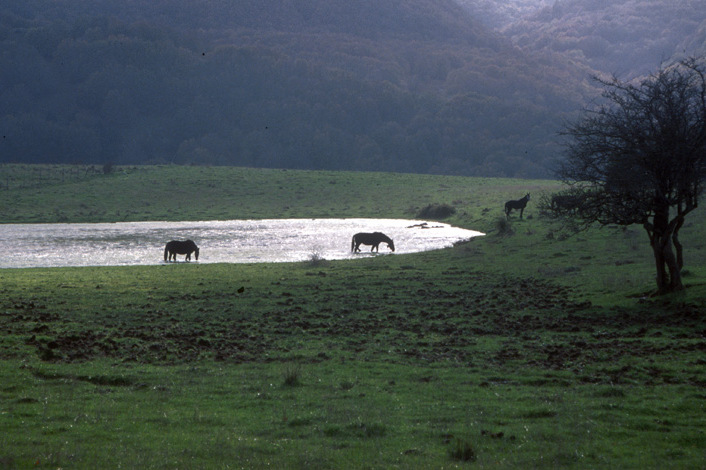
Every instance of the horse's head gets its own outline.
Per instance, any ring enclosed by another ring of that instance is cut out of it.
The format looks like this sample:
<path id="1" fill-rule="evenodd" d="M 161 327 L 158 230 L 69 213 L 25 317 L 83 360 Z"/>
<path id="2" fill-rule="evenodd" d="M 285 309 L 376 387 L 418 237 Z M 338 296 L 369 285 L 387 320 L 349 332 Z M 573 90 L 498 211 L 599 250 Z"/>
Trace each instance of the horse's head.
<path id="1" fill-rule="evenodd" d="M 527 201 L 531 200 L 530 199 L 530 193 L 527 193 L 526 198 Z"/>
<path id="2" fill-rule="evenodd" d="M 388 247 L 393 253 L 395 250 L 395 248 L 394 243 L 392 239 L 390 239 L 388 243 Z"/>
<path id="3" fill-rule="evenodd" d="M 194 252 L 195 258 L 195 260 L 198 260 L 199 256 L 199 248 L 197 247 Z"/>

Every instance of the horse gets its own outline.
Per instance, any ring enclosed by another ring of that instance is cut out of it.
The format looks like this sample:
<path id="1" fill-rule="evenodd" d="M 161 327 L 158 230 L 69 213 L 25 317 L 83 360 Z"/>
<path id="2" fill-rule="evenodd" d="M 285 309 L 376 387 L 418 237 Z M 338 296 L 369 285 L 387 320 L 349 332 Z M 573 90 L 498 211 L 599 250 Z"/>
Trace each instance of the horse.
<path id="1" fill-rule="evenodd" d="M 530 195 L 528 192 L 522 199 L 518 200 L 513 200 L 505 202 L 505 209 L 506 217 L 509 218 L 510 212 L 514 209 L 520 209 L 520 219 L 523 215 L 523 211 L 527 204 L 530 199 Z"/>
<path id="2" fill-rule="evenodd" d="M 579 195 L 569 194 L 554 194 L 551 198 L 551 203 L 550 207 L 553 211 L 558 212 L 571 212 L 577 210 L 581 204 L 582 199 Z"/>
<path id="3" fill-rule="evenodd" d="M 358 248 L 361 244 L 368 245 L 372 245 L 371 251 L 379 251 L 379 244 L 383 242 L 387 244 L 389 249 L 394 253 L 395 249 L 393 240 L 381 232 L 376 232 L 372 233 L 357 233 L 352 238 L 351 251 L 356 253 L 362 251 Z"/>
<path id="4" fill-rule="evenodd" d="M 164 261 L 176 261 L 176 254 L 186 254 L 185 261 L 190 261 L 192 251 L 195 255 L 195 259 L 198 260 L 199 256 L 199 249 L 195 243 L 191 240 L 181 241 L 172 240 L 166 244 L 164 252 Z"/>

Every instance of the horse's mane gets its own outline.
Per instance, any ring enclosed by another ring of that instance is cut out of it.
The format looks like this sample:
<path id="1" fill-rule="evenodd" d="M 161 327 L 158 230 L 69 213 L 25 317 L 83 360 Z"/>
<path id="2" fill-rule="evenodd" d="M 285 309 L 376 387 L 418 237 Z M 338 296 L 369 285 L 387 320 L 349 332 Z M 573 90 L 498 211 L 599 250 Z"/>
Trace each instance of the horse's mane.
<path id="1" fill-rule="evenodd" d="M 390 237 L 381 232 L 374 232 L 378 235 L 385 241 L 389 243 L 390 242 L 392 241 Z"/>

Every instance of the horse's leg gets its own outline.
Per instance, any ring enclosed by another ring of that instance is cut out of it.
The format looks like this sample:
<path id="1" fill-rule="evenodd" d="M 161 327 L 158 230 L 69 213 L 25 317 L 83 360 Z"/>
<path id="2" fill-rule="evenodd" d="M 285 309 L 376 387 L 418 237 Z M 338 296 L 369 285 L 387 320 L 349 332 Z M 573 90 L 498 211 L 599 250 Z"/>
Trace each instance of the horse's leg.
<path id="1" fill-rule="evenodd" d="M 521 212 L 520 213 L 520 219 L 524 218 L 523 217 L 523 215 L 524 207 L 520 208 Z"/>

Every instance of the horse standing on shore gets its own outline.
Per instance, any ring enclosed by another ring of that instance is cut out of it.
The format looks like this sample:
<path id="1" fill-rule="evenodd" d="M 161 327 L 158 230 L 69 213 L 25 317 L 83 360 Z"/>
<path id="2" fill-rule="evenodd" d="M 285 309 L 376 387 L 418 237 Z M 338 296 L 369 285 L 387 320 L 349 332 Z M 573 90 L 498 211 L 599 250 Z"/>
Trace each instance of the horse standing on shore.
<path id="1" fill-rule="evenodd" d="M 199 248 L 192 240 L 180 241 L 172 240 L 166 244 L 164 252 L 164 261 L 176 261 L 176 254 L 185 254 L 185 261 L 191 261 L 191 253 L 195 253 L 195 259 L 198 260 L 199 256 Z"/>
<path id="2" fill-rule="evenodd" d="M 505 209 L 506 217 L 509 218 L 510 212 L 514 209 L 520 209 L 520 218 L 523 219 L 523 211 L 527 204 L 530 199 L 530 194 L 527 192 L 526 196 L 521 199 L 508 201 L 505 204 Z"/>
<path id="3" fill-rule="evenodd" d="M 375 251 L 379 252 L 379 243 L 386 243 L 391 251 L 394 252 L 395 248 L 393 240 L 381 232 L 375 232 L 373 233 L 357 233 L 352 238 L 351 251 L 357 253 L 361 251 L 358 247 L 362 244 L 367 245 L 372 245 L 371 252 Z"/>

